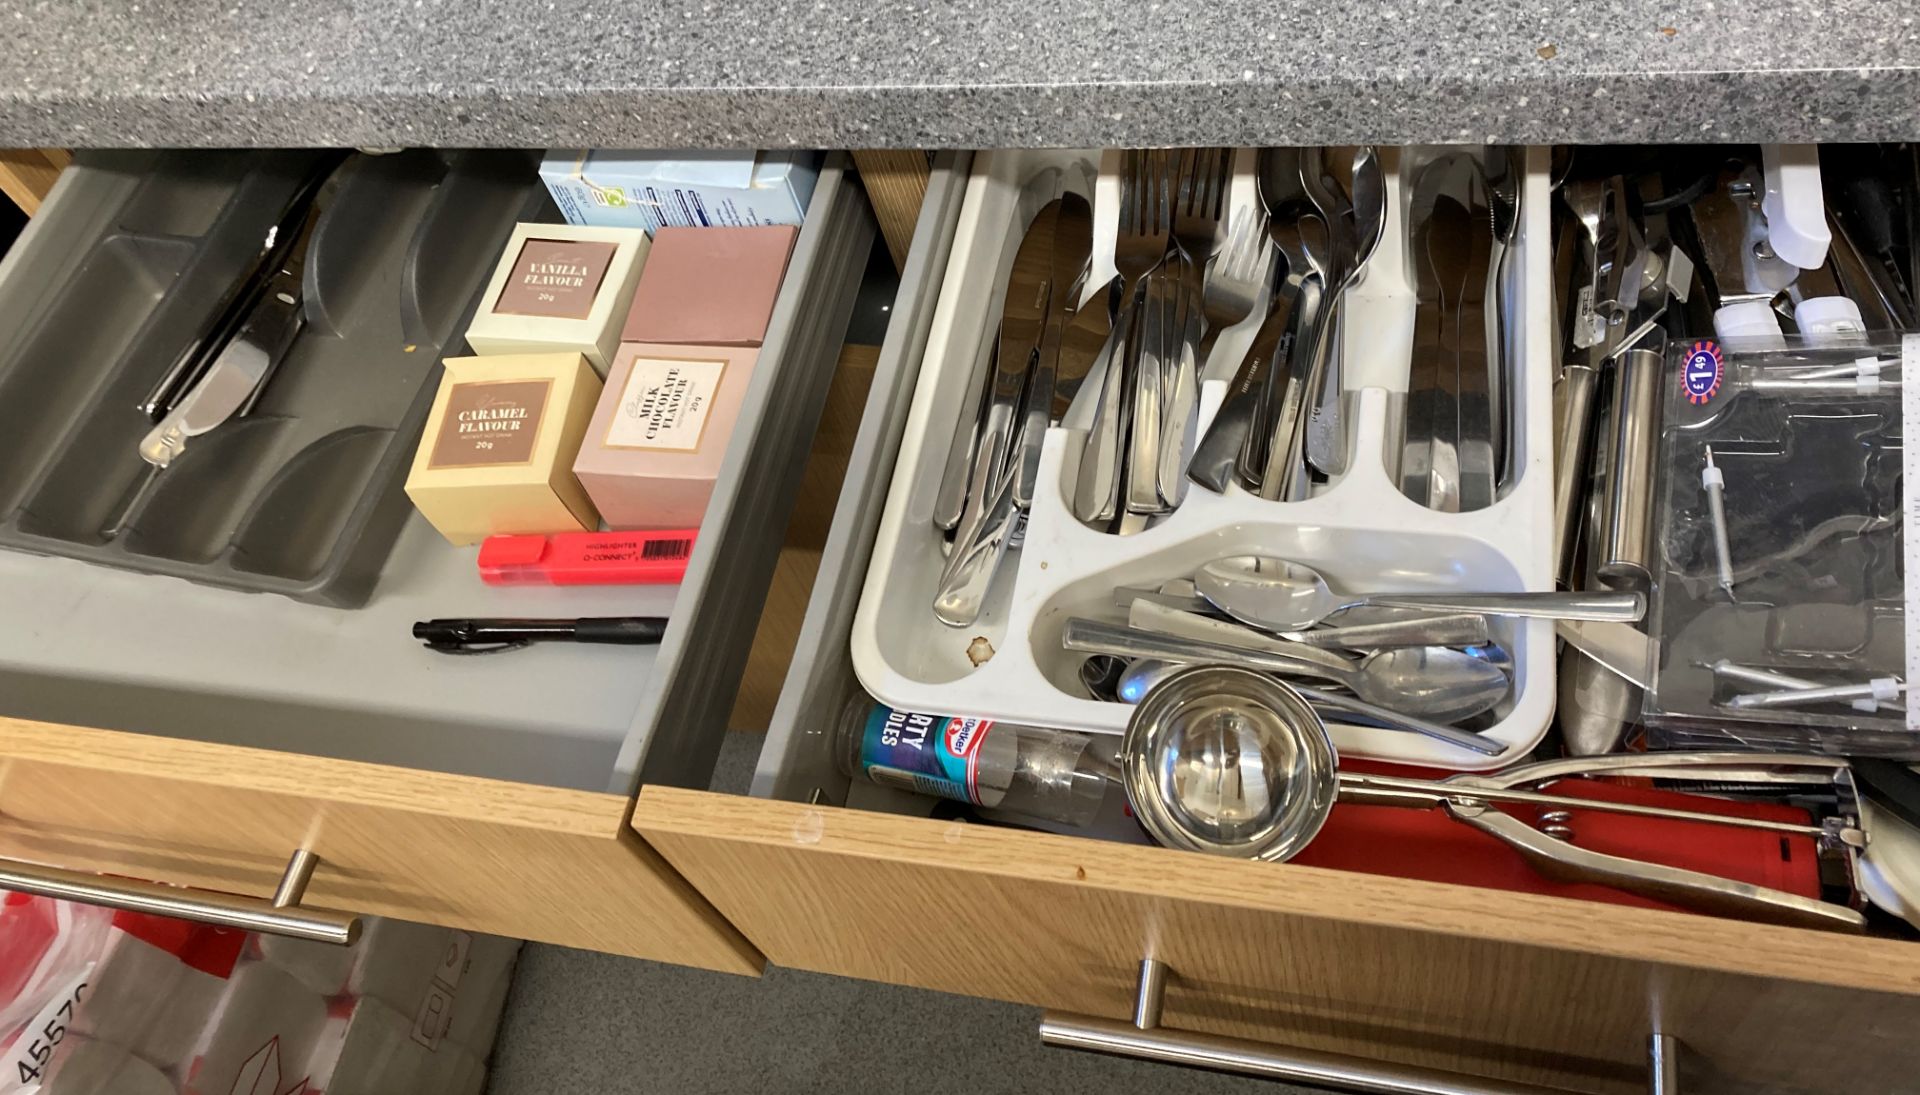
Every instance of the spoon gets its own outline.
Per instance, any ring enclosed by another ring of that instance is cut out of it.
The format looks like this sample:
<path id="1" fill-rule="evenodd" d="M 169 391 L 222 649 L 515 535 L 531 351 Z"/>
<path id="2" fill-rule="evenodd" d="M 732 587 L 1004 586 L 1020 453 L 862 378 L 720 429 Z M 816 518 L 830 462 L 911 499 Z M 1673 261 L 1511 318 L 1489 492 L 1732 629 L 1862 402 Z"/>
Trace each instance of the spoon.
<path id="1" fill-rule="evenodd" d="M 1490 710 L 1509 695 L 1511 684 L 1507 672 L 1472 655 L 1445 647 L 1417 647 L 1378 651 L 1343 669 L 1285 654 L 1244 649 L 1230 645 L 1158 634 L 1083 618 L 1068 619 L 1062 637 L 1063 646 L 1071 651 L 1178 662 L 1237 666 L 1262 672 L 1308 676 L 1343 684 L 1363 701 L 1397 712 L 1442 722 L 1456 722 Z"/>
<path id="2" fill-rule="evenodd" d="M 1645 594 L 1554 592 L 1433 594 L 1380 593 L 1363 595 L 1335 593 L 1313 567 L 1268 556 L 1242 555 L 1219 558 L 1204 565 L 1194 576 L 1197 591 L 1227 615 L 1260 629 L 1279 632 L 1311 627 L 1334 613 L 1359 606 L 1384 605 L 1518 617 L 1637 622 L 1645 615 Z"/>
<path id="3" fill-rule="evenodd" d="M 1131 705 L 1137 704 L 1161 681 L 1184 668 L 1181 664 L 1151 659 L 1138 659 L 1128 664 L 1120 676 L 1118 684 L 1114 691 L 1114 698 L 1119 702 Z"/>
<path id="4" fill-rule="evenodd" d="M 1335 260 L 1331 228 L 1306 190 L 1302 172 L 1304 152 L 1298 148 L 1262 149 L 1257 160 L 1257 190 L 1268 215 L 1268 231 L 1282 260 L 1283 277 L 1276 294 L 1288 307 L 1288 336 L 1280 340 L 1277 357 L 1266 376 L 1240 456 L 1239 471 L 1242 484 L 1266 497 L 1278 498 L 1294 477 L 1280 472 L 1290 458 L 1300 457 L 1297 445 L 1289 454 L 1287 446 L 1303 438 L 1307 411 L 1308 350 L 1313 344 Z"/>
<path id="5" fill-rule="evenodd" d="M 1506 750 L 1502 744 L 1480 734 L 1415 718 L 1346 696 L 1296 686 L 1294 690 L 1311 701 L 1316 713 L 1335 712 L 1350 724 L 1420 734 L 1487 756 L 1498 756 Z M 1131 663 L 1123 673 L 1114 695 L 1119 702 L 1137 706 L 1158 684 L 1192 666 L 1150 659 L 1140 659 Z"/>
<path id="6" fill-rule="evenodd" d="M 1373 145 L 1357 148 L 1345 180 L 1338 179 L 1324 151 L 1306 161 L 1308 189 L 1331 223 L 1336 217 L 1344 226 L 1336 235 L 1337 244 L 1347 249 L 1329 299 L 1326 323 L 1314 349 L 1315 368 L 1320 374 L 1317 402 L 1307 422 L 1306 457 L 1313 468 L 1330 478 L 1344 474 L 1347 466 L 1347 436 L 1342 417 L 1343 385 L 1339 355 L 1334 353 L 1332 331 L 1340 321 L 1338 313 L 1347 290 L 1357 281 L 1383 237 L 1387 200 L 1384 175 Z M 1311 169 L 1316 159 L 1320 178 L 1314 179 Z"/>
<path id="7" fill-rule="evenodd" d="M 1391 647 L 1436 645 L 1469 648 L 1487 645 L 1491 639 L 1487 616 L 1477 613 L 1435 615 L 1422 613 L 1407 619 L 1276 633 L 1280 638 L 1315 647 L 1375 650 Z"/>
<path id="8" fill-rule="evenodd" d="M 1457 647 L 1460 651 L 1509 673 L 1514 669 L 1510 652 L 1490 638 L 1484 614 L 1426 615 L 1400 621 L 1282 633 L 1276 638 L 1240 623 L 1144 599 L 1135 599 L 1128 604 L 1128 625 L 1137 630 L 1289 656 L 1347 671 L 1355 664 L 1350 656 L 1337 652 L 1339 648 L 1376 652 L 1395 647 Z"/>
<path id="9" fill-rule="evenodd" d="M 1282 655 L 1344 671 L 1354 664 L 1350 657 L 1332 650 L 1300 644 L 1284 638 L 1274 638 L 1234 621 L 1216 618 L 1148 601 L 1137 601 L 1129 606 L 1127 623 L 1134 629 L 1170 636 L 1220 644 L 1238 648 Z"/>

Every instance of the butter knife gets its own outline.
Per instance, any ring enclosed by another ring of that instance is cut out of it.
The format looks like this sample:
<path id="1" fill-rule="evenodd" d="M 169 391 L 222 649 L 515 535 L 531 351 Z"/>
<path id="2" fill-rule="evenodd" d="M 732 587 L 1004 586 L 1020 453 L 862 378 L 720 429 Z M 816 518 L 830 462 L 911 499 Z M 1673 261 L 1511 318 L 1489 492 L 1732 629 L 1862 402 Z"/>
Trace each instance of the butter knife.
<path id="1" fill-rule="evenodd" d="M 1074 498 L 1074 514 L 1083 524 L 1105 529 L 1122 514 L 1123 471 L 1127 456 L 1134 382 L 1133 369 L 1138 365 L 1133 349 L 1144 285 L 1136 288 L 1133 301 L 1123 301 L 1100 353 L 1105 360 L 1091 424 L 1082 451 Z M 1125 279 L 1116 277 L 1115 281 L 1124 294 Z"/>
<path id="2" fill-rule="evenodd" d="M 1014 503 L 1025 510 L 1031 504 L 1046 432 L 1056 417 L 1053 408 L 1058 372 L 1058 358 L 1065 330 L 1084 287 L 1092 244 L 1092 212 L 1087 200 L 1078 194 L 1067 193 L 1043 210 L 1041 217 L 1052 215 L 1049 290 L 1041 334 L 1023 402 L 1019 432 L 1015 442 Z"/>
<path id="3" fill-rule="evenodd" d="M 1020 406 L 1044 331 L 1049 296 L 1054 232 L 1058 217 L 1058 203 L 1049 203 L 1034 219 L 1017 250 L 1005 291 L 999 340 L 986 409 L 972 456 L 965 506 L 932 603 L 936 616 L 948 626 L 965 627 L 977 618 L 987 588 L 1014 528 L 1007 511 L 1018 512 L 1012 500 L 1014 451 Z"/>
<path id="4" fill-rule="evenodd" d="M 1083 385 L 1092 371 L 1112 331 L 1113 318 L 1117 311 L 1124 285 L 1124 278 L 1117 275 L 1076 310 L 1062 337 L 1053 387 L 1052 417 L 1056 422 L 1065 419 Z"/>
<path id="5" fill-rule="evenodd" d="M 294 238 L 276 258 L 277 266 L 223 348 L 139 443 L 138 453 L 148 466 L 126 495 L 114 519 L 101 533 L 109 541 L 124 532 L 157 486 L 163 473 L 184 451 L 192 438 L 208 433 L 233 418 L 245 414 L 306 327 L 302 282 L 306 249 L 319 216 L 318 207 L 308 206 Z"/>
<path id="6" fill-rule="evenodd" d="M 980 448 L 994 455 L 992 480 L 986 491 L 972 493 L 985 496 L 1012 467 L 1016 454 L 1012 449 L 1020 430 L 1019 412 L 1028 380 L 1038 358 L 1047 323 L 1050 295 L 1053 245 L 1059 210 L 1059 202 L 1049 202 L 1035 217 L 1018 248 L 1004 291 L 999 341 L 989 405 L 979 441 Z"/>

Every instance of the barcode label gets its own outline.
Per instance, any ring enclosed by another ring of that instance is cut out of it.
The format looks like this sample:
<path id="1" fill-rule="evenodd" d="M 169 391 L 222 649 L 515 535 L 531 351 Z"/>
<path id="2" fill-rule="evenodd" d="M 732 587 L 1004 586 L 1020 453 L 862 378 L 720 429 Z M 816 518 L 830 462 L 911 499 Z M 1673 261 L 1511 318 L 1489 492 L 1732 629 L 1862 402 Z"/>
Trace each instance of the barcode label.
<path id="1" fill-rule="evenodd" d="M 1906 655 L 1906 682 L 1920 684 L 1920 581 L 1916 580 L 1920 565 L 1920 444 L 1908 442 L 1902 445 L 1903 470 L 1902 483 L 1904 572 L 1906 582 L 1904 623 Z M 1902 408 L 1902 436 L 1920 426 L 1920 334 L 1908 334 L 1903 337 L 1901 350 Z M 1920 731 L 1920 689 L 1910 688 L 1905 695 L 1907 729 Z"/>
<path id="2" fill-rule="evenodd" d="M 650 541 L 642 545 L 641 556 L 645 560 L 666 559 L 680 559 L 688 556 L 692 548 L 692 541 L 688 539 Z"/>

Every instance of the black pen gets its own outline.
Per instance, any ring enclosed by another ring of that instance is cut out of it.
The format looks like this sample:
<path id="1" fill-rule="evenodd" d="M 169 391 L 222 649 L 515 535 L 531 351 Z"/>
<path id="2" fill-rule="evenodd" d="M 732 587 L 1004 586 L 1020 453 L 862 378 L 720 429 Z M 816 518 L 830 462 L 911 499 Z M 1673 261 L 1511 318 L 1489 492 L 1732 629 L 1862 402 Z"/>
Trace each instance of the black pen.
<path id="1" fill-rule="evenodd" d="M 639 645 L 660 643 L 668 622 L 665 617 L 604 617 L 572 619 L 543 619 L 455 618 L 420 621 L 413 624 L 413 636 L 435 651 L 453 654 L 480 654 L 516 649 L 541 641 Z"/>

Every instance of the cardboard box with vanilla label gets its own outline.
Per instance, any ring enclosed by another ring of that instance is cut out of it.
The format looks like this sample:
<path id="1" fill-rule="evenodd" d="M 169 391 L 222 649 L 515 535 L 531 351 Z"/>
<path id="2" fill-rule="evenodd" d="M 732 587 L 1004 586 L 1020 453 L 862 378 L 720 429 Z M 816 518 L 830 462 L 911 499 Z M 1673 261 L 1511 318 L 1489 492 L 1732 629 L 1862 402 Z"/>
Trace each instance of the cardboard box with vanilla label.
<path id="1" fill-rule="evenodd" d="M 571 225 L 524 223 L 516 225 L 467 332 L 467 342 L 476 355 L 519 354 L 572 351 L 585 356 L 597 374 L 604 376 L 619 341 L 651 243 L 646 234 L 634 229 L 579 227 Z"/>

